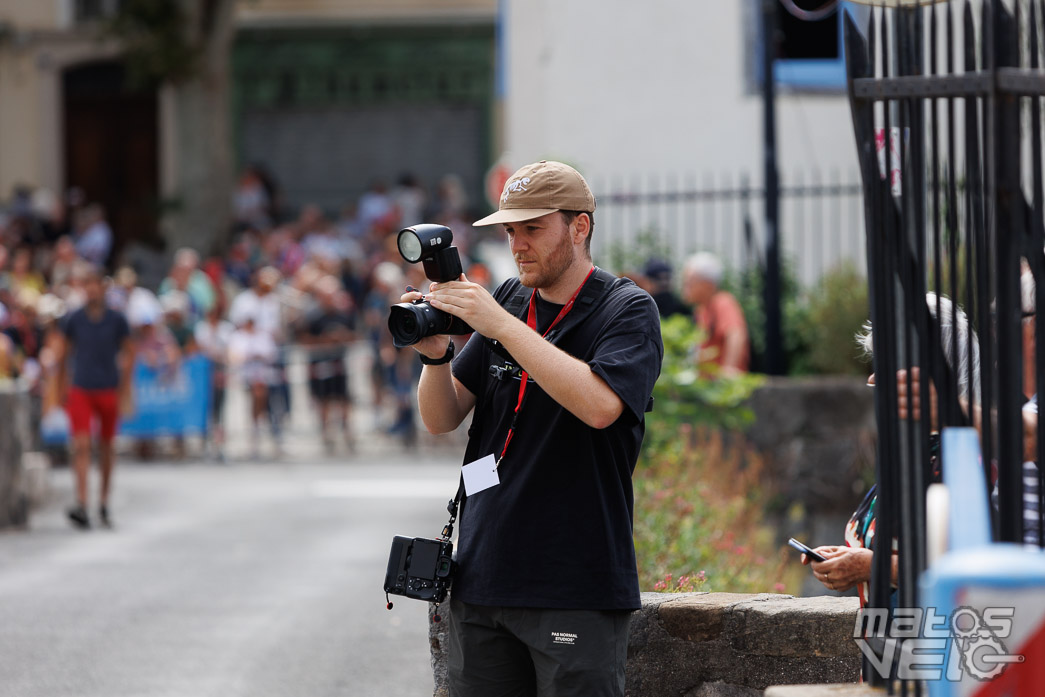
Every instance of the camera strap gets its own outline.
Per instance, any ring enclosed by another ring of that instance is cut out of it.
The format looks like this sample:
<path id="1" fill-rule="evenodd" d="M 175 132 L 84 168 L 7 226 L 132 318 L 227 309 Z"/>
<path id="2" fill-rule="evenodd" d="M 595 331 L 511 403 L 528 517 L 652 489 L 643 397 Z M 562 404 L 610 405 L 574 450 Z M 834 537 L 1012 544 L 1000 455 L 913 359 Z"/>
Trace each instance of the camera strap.
<path id="1" fill-rule="evenodd" d="M 525 397 L 528 381 L 528 374 L 524 369 L 520 375 L 520 387 L 516 405 L 504 445 L 496 463 L 495 468 L 499 467 L 504 458 L 514 434 L 517 420 Z M 541 338 L 547 338 L 550 333 L 572 310 L 585 285 L 594 273 L 596 269 L 592 266 L 585 278 L 543 334 Z M 533 331 L 537 332 L 536 305 L 537 289 L 530 294 L 529 304 L 526 323 Z"/>
<path id="2" fill-rule="evenodd" d="M 613 290 L 619 286 L 632 283 L 629 279 L 619 278 L 597 266 L 583 287 L 576 299 L 574 308 L 558 325 L 550 329 L 545 338 L 554 345 L 559 338 L 581 323 L 601 302 Z M 507 297 L 499 301 L 504 309 L 512 315 L 524 321 L 533 293 L 531 289 L 521 285 L 517 279 L 513 279 L 504 293 Z M 484 338 L 490 349 L 508 364 L 516 365 L 514 359 L 500 343 L 492 339 Z"/>
<path id="3" fill-rule="evenodd" d="M 457 517 L 460 503 L 465 493 L 465 487 L 463 475 L 461 475 L 458 489 L 453 499 L 448 502 L 447 510 L 450 515 L 447 525 L 443 528 L 441 536 L 443 540 L 449 542 L 453 533 L 453 527 Z"/>

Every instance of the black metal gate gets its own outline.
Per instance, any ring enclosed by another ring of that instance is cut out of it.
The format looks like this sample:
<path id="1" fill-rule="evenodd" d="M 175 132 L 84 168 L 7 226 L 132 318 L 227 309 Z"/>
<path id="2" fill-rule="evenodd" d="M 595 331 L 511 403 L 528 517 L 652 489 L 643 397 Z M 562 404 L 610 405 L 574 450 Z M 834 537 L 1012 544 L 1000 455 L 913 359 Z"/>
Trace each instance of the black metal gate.
<path id="1" fill-rule="evenodd" d="M 875 6 L 865 27 L 847 17 L 845 32 L 851 104 L 863 181 L 879 434 L 877 540 L 898 540 L 898 607 L 916 607 L 916 579 L 926 564 L 924 493 L 931 477 L 931 433 L 941 427 L 974 424 L 980 432 L 983 464 L 994 495 L 993 539 L 1016 542 L 1033 538 L 1034 520 L 1025 521 L 1024 480 L 1037 490 L 1037 512 L 1042 510 L 1040 469 L 1024 466 L 1024 459 L 1042 462 L 1045 427 L 1037 425 L 1037 452 L 1025 459 L 1023 407 L 1028 397 L 1041 392 L 1045 362 L 1045 320 L 1032 312 L 1045 301 L 1045 230 L 1043 220 L 1042 109 L 1045 84 L 1042 0 L 958 0 L 897 8 L 896 0 Z M 903 379 L 885 378 L 920 365 L 917 387 L 922 396 L 934 388 L 939 396 L 938 415 L 931 414 L 929 399 L 922 399 L 917 420 L 898 418 L 900 388 L 906 388 L 906 407 L 913 412 L 911 371 Z M 891 554 L 874 554 L 870 606 L 890 608 Z M 941 332 L 939 317 L 958 327 L 959 311 L 940 297 L 952 298 L 967 312 L 973 332 Z M 1032 325 L 1039 339 L 1025 367 L 1040 367 L 1032 380 L 1024 371 L 1025 334 Z M 1037 281 L 1035 290 L 1021 301 L 1021 272 Z"/>

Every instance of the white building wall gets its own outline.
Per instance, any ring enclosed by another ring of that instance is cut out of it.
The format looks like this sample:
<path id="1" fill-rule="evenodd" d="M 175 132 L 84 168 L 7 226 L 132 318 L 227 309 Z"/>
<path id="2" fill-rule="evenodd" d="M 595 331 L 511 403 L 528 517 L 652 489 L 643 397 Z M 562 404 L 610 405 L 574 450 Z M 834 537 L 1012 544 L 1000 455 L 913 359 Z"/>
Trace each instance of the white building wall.
<path id="1" fill-rule="evenodd" d="M 565 160 L 582 170 L 599 196 L 609 191 L 721 189 L 737 187 L 743 175 L 754 188 L 763 186 L 762 101 L 758 86 L 746 72 L 760 61 L 758 0 L 503 0 L 505 149 L 510 167 L 545 158 Z M 741 205 L 731 201 L 717 209 L 695 204 L 605 207 L 601 221 L 597 215 L 596 257 L 614 243 L 628 246 L 640 230 L 657 230 L 676 259 L 699 249 L 713 250 L 734 268 L 753 264 L 763 245 L 761 199 L 753 198 L 749 207 L 754 242 L 749 246 L 742 237 Z M 858 184 L 859 176 L 848 98 L 842 89 L 834 93 L 798 93 L 779 90 L 777 104 L 778 167 L 783 185 L 811 184 L 815 176 Z M 781 210 L 782 249 L 803 282 L 810 283 L 845 258 L 863 267 L 864 243 L 859 193 L 852 193 L 815 211 L 812 203 L 783 198 Z"/>
<path id="2" fill-rule="evenodd" d="M 762 171 L 762 101 L 745 76 L 746 61 L 757 60 L 757 51 L 748 42 L 758 29 L 745 25 L 758 20 L 744 0 L 643 0 L 508 0 L 504 3 L 507 59 L 506 90 L 506 144 L 514 162 L 523 163 L 546 156 L 567 159 L 593 176 L 627 173 Z M 781 172 L 808 168 L 856 170 L 856 155 L 848 103 L 845 94 L 780 94 L 778 98 L 778 155 Z"/>

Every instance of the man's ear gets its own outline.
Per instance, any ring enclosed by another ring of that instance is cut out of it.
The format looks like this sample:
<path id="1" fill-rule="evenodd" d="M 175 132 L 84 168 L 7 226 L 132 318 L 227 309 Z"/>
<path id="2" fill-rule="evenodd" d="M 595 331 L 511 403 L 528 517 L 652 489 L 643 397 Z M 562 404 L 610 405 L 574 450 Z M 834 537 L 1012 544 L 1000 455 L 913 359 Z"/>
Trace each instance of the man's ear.
<path id="1" fill-rule="evenodd" d="M 570 225 L 571 229 L 571 233 L 574 244 L 581 244 L 590 233 L 590 227 L 591 221 L 590 217 L 587 213 L 583 212 L 574 218 Z"/>

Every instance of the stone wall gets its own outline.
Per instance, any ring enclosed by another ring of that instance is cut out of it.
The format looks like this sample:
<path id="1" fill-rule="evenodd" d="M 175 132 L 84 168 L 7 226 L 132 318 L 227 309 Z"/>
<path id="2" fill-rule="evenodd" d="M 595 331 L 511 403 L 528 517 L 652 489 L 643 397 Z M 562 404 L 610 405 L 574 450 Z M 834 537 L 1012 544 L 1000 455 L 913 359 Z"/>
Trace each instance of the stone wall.
<path id="1" fill-rule="evenodd" d="M 632 697 L 759 697 L 770 685 L 857 682 L 860 671 L 860 652 L 851 638 L 858 606 L 856 598 L 795 598 L 788 595 L 711 593 L 669 594 L 643 593 L 643 608 L 633 615 L 630 630 L 627 671 L 627 696 Z M 441 606 L 442 623 L 430 622 L 430 637 L 436 697 L 446 697 L 446 628 L 450 610 L 448 603 Z"/>
<path id="2" fill-rule="evenodd" d="M 800 502 L 811 511 L 849 515 L 861 499 L 873 474 L 875 445 L 877 434 L 874 416 L 873 391 L 862 377 L 824 376 L 803 378 L 770 378 L 748 400 L 756 419 L 745 435 L 763 457 L 774 488 L 785 502 Z"/>
<path id="3" fill-rule="evenodd" d="M 29 447 L 30 425 L 30 407 L 28 394 L 24 391 L 13 387 L 0 389 L 0 414 L 5 415 L 0 420 L 0 528 L 26 525 L 28 521 L 29 499 L 22 463 L 23 452 Z"/>
<path id="4" fill-rule="evenodd" d="M 746 438 L 763 459 L 764 484 L 774 495 L 772 508 L 766 513 L 777 527 L 780 545 L 793 536 L 813 546 L 842 543 L 845 524 L 873 481 L 876 434 L 873 394 L 864 377 L 771 378 L 752 395 L 749 404 L 755 414 L 755 423 L 747 430 Z M 808 574 L 800 591 L 803 596 L 833 594 Z"/>

